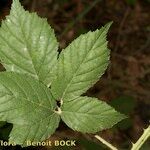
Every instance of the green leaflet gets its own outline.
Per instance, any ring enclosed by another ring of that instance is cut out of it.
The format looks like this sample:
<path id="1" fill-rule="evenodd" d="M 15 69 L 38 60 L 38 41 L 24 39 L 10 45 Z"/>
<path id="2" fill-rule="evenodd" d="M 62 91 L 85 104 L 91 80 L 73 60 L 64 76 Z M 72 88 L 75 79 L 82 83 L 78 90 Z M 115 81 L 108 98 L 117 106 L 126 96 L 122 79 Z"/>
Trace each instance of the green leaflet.
<path id="1" fill-rule="evenodd" d="M 10 136 L 10 141 L 13 141 L 21 145 L 26 145 L 26 140 L 36 141 L 40 141 L 44 140 L 54 133 L 55 130 L 58 126 L 60 118 L 54 111 L 56 107 L 56 103 L 51 94 L 50 90 L 44 85 L 40 83 L 33 78 L 29 76 L 15 73 L 7 72 L 3 72 L 5 73 L 0 73 L 0 121 L 6 121 L 13 124 L 13 128 L 11 133 Z"/>
<path id="2" fill-rule="evenodd" d="M 6 72 L 0 73 L 0 121 L 8 122 L 13 124 L 13 128 L 10 134 L 9 142 L 13 142 L 26 147 L 26 141 L 35 141 L 37 142 L 42 141 L 49 137 L 57 128 L 61 117 L 64 122 L 72 129 L 83 132 L 92 133 L 111 127 L 121 120 L 125 118 L 125 116 L 117 112 L 111 107 L 105 103 L 98 100 L 96 98 L 78 97 L 85 92 L 102 76 L 108 65 L 110 52 L 107 47 L 106 35 L 111 24 L 110 22 L 99 30 L 82 35 L 71 43 L 67 48 L 62 51 L 58 60 L 57 59 L 58 51 L 57 53 L 58 44 L 53 31 L 49 26 L 45 19 L 41 19 L 34 13 L 30 13 L 24 10 L 22 6 L 20 5 L 19 0 L 13 0 L 12 7 L 10 13 L 2 23 L 0 30 L 0 59 L 6 70 Z M 56 111 L 57 104 L 56 103 L 56 99 L 62 102 L 61 107 Z M 51 84 L 51 90 L 48 88 Z"/>
<path id="3" fill-rule="evenodd" d="M 121 120 L 126 118 L 125 115 L 121 114 L 114 110 L 114 109 L 104 102 L 100 101 L 99 100 L 95 98 L 83 97 L 79 97 L 69 102 L 65 102 L 62 106 L 62 112 L 61 117 L 64 122 L 71 128 L 74 130 L 86 133 L 94 133 L 105 129 L 110 128 Z"/>
<path id="4" fill-rule="evenodd" d="M 0 30 L 0 58 L 2 62 L 7 71 L 11 71 L 30 75 L 36 79 L 38 79 L 48 85 L 50 85 L 51 81 L 51 76 L 52 70 L 57 61 L 57 57 L 58 53 L 57 54 L 58 45 L 57 41 L 55 37 L 54 32 L 48 24 L 46 20 L 47 19 L 42 19 L 38 17 L 35 13 L 28 13 L 30 12 L 24 10 L 22 6 L 20 5 L 19 0 L 13 0 L 12 9 L 11 7 L 10 15 L 6 17 L 6 20 L 2 22 L 2 24 Z"/>
<path id="5" fill-rule="evenodd" d="M 61 52 L 54 74 L 56 76 L 52 83 L 52 91 L 56 99 L 61 99 L 64 101 L 68 101 L 75 98 L 75 97 L 79 96 L 88 90 L 102 75 L 106 69 L 108 65 L 109 61 L 109 57 L 110 51 L 108 50 L 107 45 L 106 36 L 111 23 L 109 23 L 103 27 L 99 30 L 97 30 L 94 32 L 89 32 L 86 34 L 82 35 L 71 43 L 68 47 Z"/>

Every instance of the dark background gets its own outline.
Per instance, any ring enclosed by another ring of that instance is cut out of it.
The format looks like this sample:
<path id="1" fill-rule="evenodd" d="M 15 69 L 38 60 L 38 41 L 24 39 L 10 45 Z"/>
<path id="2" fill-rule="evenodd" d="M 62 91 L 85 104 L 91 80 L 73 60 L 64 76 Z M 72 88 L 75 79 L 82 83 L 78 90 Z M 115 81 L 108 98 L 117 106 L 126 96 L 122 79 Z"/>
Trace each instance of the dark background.
<path id="1" fill-rule="evenodd" d="M 22 0 L 22 5 L 31 12 L 36 11 L 39 16 L 47 18 L 49 23 L 55 30 L 57 38 L 60 43 L 60 50 L 66 47 L 70 42 L 81 34 L 85 33 L 90 30 L 95 30 L 110 21 L 114 22 L 108 34 L 109 47 L 111 50 L 111 62 L 104 76 L 97 82 L 95 86 L 88 91 L 86 95 L 98 98 L 105 101 L 114 107 L 119 111 L 129 116 L 129 118 L 123 121 L 111 129 L 103 131 L 98 134 L 121 150 L 128 150 L 131 146 L 131 141 L 135 142 L 143 132 L 143 129 L 148 126 L 150 118 L 150 0 Z M 60 139 L 76 139 L 78 146 L 69 148 L 65 147 L 64 149 L 89 150 L 103 150 L 108 149 L 92 137 L 95 136 L 88 134 L 82 134 L 71 130 L 62 123 L 50 140 Z M 0 0 L 0 20 L 5 19 L 6 15 L 8 15 L 10 10 L 11 0 Z M 0 128 L 0 139 L 7 139 L 12 127 L 10 124 L 6 124 Z M 147 141 L 141 150 L 150 150 L 150 141 Z M 21 149 L 19 146 L 17 147 L 0 147 L 0 150 L 9 149 Z M 41 148 L 30 148 L 25 149 L 58 149 L 56 148 L 43 147 Z M 64 148 L 58 147 L 59 150 Z"/>

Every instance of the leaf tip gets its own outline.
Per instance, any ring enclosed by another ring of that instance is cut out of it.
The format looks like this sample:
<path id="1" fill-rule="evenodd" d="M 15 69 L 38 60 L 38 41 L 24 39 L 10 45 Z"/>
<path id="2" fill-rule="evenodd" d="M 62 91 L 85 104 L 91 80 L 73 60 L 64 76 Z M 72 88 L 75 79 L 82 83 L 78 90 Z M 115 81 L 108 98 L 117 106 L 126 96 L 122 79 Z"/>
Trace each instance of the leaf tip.
<path id="1" fill-rule="evenodd" d="M 15 4 L 20 4 L 20 1 L 18 0 L 13 0 L 12 3 L 12 4 L 17 5 Z"/>
<path id="2" fill-rule="evenodd" d="M 21 7 L 22 7 L 20 1 L 21 0 L 13 0 L 12 3 L 11 9 L 15 9 Z"/>
<path id="3" fill-rule="evenodd" d="M 128 118 L 129 117 L 121 113 L 119 113 L 120 115 L 119 119 L 121 120 L 119 122 L 123 120 Z"/>
<path id="4" fill-rule="evenodd" d="M 108 22 L 105 26 L 106 30 L 107 30 L 107 32 L 113 23 L 113 21 Z"/>

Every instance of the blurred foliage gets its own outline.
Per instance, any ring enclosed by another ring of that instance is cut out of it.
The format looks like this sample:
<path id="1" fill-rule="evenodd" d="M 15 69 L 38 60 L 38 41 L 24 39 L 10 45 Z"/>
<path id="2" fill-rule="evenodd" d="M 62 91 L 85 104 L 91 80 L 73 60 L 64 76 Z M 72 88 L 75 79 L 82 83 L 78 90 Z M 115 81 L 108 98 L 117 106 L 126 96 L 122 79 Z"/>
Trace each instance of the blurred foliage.
<path id="1" fill-rule="evenodd" d="M 60 146 L 56 146 L 58 147 L 53 147 L 52 150 L 71 150 L 73 148 L 66 146 L 62 146 L 64 147 Z"/>
<path id="2" fill-rule="evenodd" d="M 111 101 L 110 105 L 112 106 L 118 111 L 127 115 L 131 113 L 135 107 L 136 105 L 136 103 L 133 97 L 129 96 L 121 96 Z"/>
<path id="3" fill-rule="evenodd" d="M 112 106 L 118 111 L 126 115 L 127 115 L 128 118 L 118 123 L 119 124 L 115 125 L 121 129 L 127 129 L 132 126 L 132 122 L 130 117 L 129 116 L 133 111 L 136 105 L 136 103 L 133 97 L 129 96 L 122 96 L 120 97 L 119 97 L 111 101 L 110 104 Z"/>
<path id="4" fill-rule="evenodd" d="M 150 140 L 147 140 L 140 149 L 141 150 L 150 150 Z"/>
<path id="5" fill-rule="evenodd" d="M 104 146 L 103 148 L 101 145 L 94 142 L 83 139 L 81 139 L 80 138 L 79 143 L 85 150 L 104 150 Z"/>
<path id="6" fill-rule="evenodd" d="M 135 5 L 137 0 L 126 0 L 127 4 L 133 6 Z"/>
<path id="7" fill-rule="evenodd" d="M 0 129 L 0 139 L 3 140 L 8 140 L 8 138 L 9 134 L 12 129 L 13 125 L 8 123 L 6 123 L 2 122 L 4 123 L 2 127 Z"/>
<path id="8" fill-rule="evenodd" d="M 146 0 L 146 1 L 150 3 L 150 0 Z"/>
<path id="9" fill-rule="evenodd" d="M 0 140 L 7 141 L 8 141 L 8 138 L 13 126 L 14 125 L 4 122 L 0 122 L 0 126 L 1 124 L 0 129 Z M 7 147 L 4 147 L 0 146 L 0 150 L 6 150 L 10 149 L 8 150 L 12 149 L 10 150 L 15 150 L 15 147 L 9 147 L 11 146 Z"/>
<path id="10" fill-rule="evenodd" d="M 77 32 L 77 36 L 81 36 L 80 35 L 88 32 L 89 31 L 85 28 L 80 28 Z"/>
<path id="11" fill-rule="evenodd" d="M 69 2 L 71 0 L 54 0 L 57 2 L 55 3 L 63 4 Z"/>

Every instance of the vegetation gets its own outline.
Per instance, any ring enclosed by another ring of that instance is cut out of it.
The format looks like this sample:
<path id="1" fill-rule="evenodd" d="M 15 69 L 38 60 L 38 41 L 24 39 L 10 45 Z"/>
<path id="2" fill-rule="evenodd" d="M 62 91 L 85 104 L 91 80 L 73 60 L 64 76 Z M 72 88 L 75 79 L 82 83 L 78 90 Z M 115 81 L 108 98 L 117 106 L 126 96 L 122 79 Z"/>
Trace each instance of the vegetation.
<path id="1" fill-rule="evenodd" d="M 108 49 L 106 37 L 109 28 L 112 23 L 107 24 L 99 30 L 91 31 L 80 36 L 76 39 L 59 54 L 58 51 L 58 43 L 53 30 L 47 23 L 46 19 L 42 19 L 35 14 L 24 10 L 20 4 L 19 0 L 14 0 L 11 9 L 10 14 L 2 23 L 0 30 L 0 57 L 2 65 L 3 65 L 7 71 L 0 73 L 0 118 L 1 122 L 0 126 L 3 127 L 7 124 L 4 122 L 12 123 L 13 127 L 9 137 L 9 142 L 18 144 L 22 146 L 28 146 L 25 141 L 35 141 L 37 142 L 45 140 L 53 134 L 59 125 L 60 119 L 69 127 L 75 131 L 78 131 L 84 133 L 95 133 L 111 127 L 123 119 L 128 119 L 126 116 L 116 111 L 117 110 L 125 114 L 129 114 L 116 107 L 118 103 L 112 103 L 108 104 L 95 98 L 84 96 L 83 95 L 89 88 L 95 84 L 104 73 L 109 63 L 110 54 L 110 50 Z M 132 146 L 131 150 L 138 150 L 148 138 L 150 135 L 149 126 L 136 143 Z M 106 141 L 98 135 L 95 135 L 96 138 L 111 149 L 117 149 L 116 147 Z M 62 32 L 65 34 L 71 26 Z M 116 110 L 112 107 L 110 105 L 114 106 L 117 109 Z M 89 7 L 90 10 L 93 7 Z M 122 122 L 123 125 L 126 122 Z"/>

